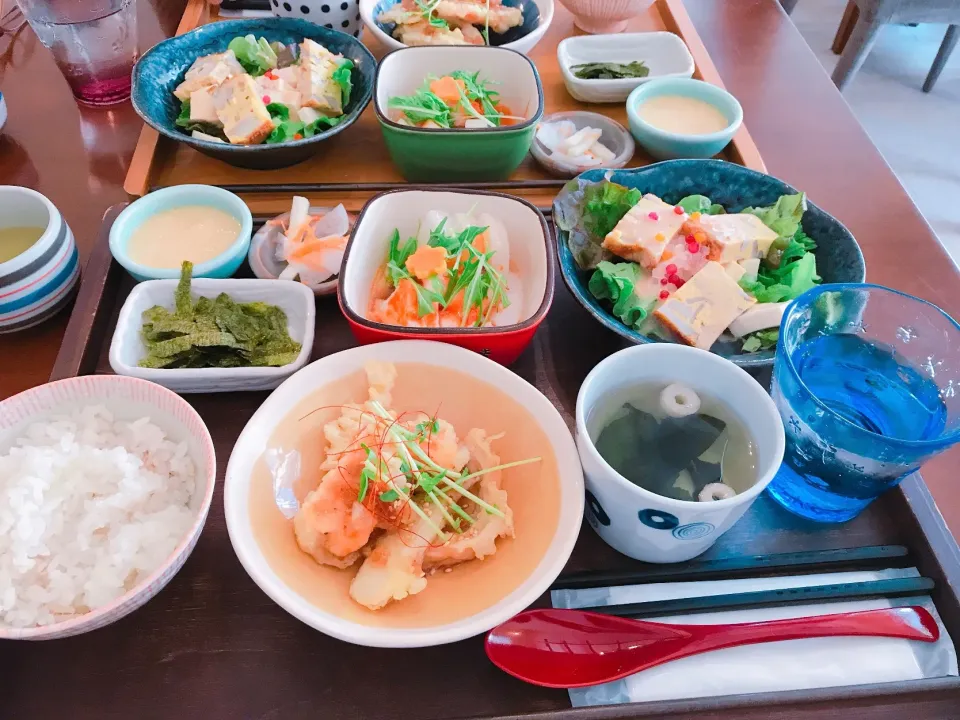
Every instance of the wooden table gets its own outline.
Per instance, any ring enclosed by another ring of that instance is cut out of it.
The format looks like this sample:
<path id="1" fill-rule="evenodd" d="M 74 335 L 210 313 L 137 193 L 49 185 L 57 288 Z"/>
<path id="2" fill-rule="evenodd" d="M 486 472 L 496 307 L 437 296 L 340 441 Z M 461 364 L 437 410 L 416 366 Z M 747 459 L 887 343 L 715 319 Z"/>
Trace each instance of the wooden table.
<path id="1" fill-rule="evenodd" d="M 740 98 L 751 130 L 771 173 L 808 192 L 812 200 L 842 220 L 859 239 L 866 257 L 869 280 L 920 295 L 960 316 L 960 286 L 954 265 L 776 0 L 686 0 L 687 7 L 728 88 Z M 144 663 L 103 678 L 99 659 L 112 653 L 111 647 L 90 636 L 69 646 L 0 646 L 1 718 L 42 718 L 295 717 L 325 717 L 324 707 L 296 703 L 270 708 L 258 704 L 259 684 L 281 676 L 319 684 L 316 696 L 334 697 L 322 677 L 279 656 L 260 657 L 256 649 L 236 644 L 246 625 L 262 627 L 272 602 L 253 587 L 244 595 L 242 613 L 235 606 L 241 600 L 220 592 L 218 572 L 242 573 L 221 527 L 217 528 L 219 558 L 192 558 L 198 580 L 166 591 L 177 593 L 179 612 L 138 635 L 103 634 L 116 642 L 142 644 Z M 3 54 L 10 40 L 0 38 L 0 82 L 11 116 L 0 142 L 0 183 L 28 185 L 44 193 L 59 207 L 75 232 L 84 258 L 89 256 L 105 208 L 126 198 L 121 185 L 141 124 L 128 104 L 106 110 L 78 109 L 46 50 L 25 30 L 19 38 L 11 59 Z M 65 317 L 17 336 L 0 336 L 0 398 L 45 381 L 62 337 Z M 960 489 L 951 486 L 960 450 L 930 464 L 923 472 L 952 528 L 960 531 Z M 184 0 L 140 0 L 141 41 L 145 48 L 176 27 Z M 902 711 L 877 707 L 845 711 L 850 718 L 903 718 Z M 221 653 L 241 653 L 242 677 L 227 674 L 218 659 Z M 184 650 L 157 658 L 154 651 L 166 635 L 177 637 Z M 376 679 L 357 677 L 354 692 L 375 694 Z M 384 697 L 384 717 L 414 717 Z M 211 621 L 220 607 L 232 606 L 231 627 Z M 799 708 L 777 716 L 796 720 L 809 715 Z M 292 617 L 277 633 L 300 631 Z M 742 717 L 768 718 L 763 706 Z M 925 717 L 947 717 L 928 704 Z M 455 713 L 466 718 L 478 710 L 466 706 Z M 349 646 L 343 646 L 344 661 L 352 654 Z M 441 657 L 425 651 L 421 660 Z M 370 711 L 355 717 L 379 717 Z M 682 711 L 672 717 L 695 717 Z M 45 672 L 47 658 L 55 663 Z"/>

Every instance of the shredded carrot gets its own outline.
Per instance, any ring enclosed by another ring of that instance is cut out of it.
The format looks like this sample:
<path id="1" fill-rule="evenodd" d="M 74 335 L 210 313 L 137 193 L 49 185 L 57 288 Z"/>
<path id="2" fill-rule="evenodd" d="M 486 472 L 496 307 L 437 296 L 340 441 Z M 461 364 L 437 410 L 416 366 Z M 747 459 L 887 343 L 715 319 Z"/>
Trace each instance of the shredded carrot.
<path id="1" fill-rule="evenodd" d="M 292 250 L 288 258 L 288 262 L 292 262 L 302 260 L 306 256 L 330 250 L 342 250 L 346 245 L 346 238 L 339 236 L 328 236 L 330 237 L 320 238 L 312 237 L 301 243 Z"/>
<path id="2" fill-rule="evenodd" d="M 504 116 L 511 116 L 513 114 L 509 107 L 504 104 L 500 103 L 495 106 L 497 112 Z M 500 122 L 500 126 L 508 126 L 518 124 L 519 121 L 514 119 L 511 117 L 501 117 Z"/>

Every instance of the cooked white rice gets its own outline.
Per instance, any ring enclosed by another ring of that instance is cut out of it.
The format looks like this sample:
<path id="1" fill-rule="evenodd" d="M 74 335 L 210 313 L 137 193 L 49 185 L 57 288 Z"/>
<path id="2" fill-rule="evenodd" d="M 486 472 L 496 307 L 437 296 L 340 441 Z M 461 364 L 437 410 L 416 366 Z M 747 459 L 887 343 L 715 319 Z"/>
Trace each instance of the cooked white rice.
<path id="1" fill-rule="evenodd" d="M 0 626 L 29 627 L 60 622 L 113 601 L 162 564 L 188 532 L 195 515 L 188 507 L 194 491 L 196 470 L 185 443 L 174 443 L 146 417 L 131 423 L 116 421 L 104 406 L 88 406 L 76 412 L 31 425 L 6 454 L 0 454 Z"/>

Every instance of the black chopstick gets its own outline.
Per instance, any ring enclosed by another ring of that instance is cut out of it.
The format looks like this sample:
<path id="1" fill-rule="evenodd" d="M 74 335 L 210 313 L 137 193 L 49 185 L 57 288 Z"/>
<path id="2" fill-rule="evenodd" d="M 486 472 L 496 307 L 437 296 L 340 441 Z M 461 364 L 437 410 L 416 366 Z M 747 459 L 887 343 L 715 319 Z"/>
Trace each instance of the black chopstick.
<path id="1" fill-rule="evenodd" d="M 835 602 L 855 599 L 903 597 L 928 594 L 935 586 L 934 580 L 924 577 L 913 577 L 769 590 L 701 597 L 681 598 L 668 600 L 579 608 L 583 610 L 621 617 L 637 618 L 738 609 L 750 609 L 762 607 L 800 604 L 814 602 Z"/>
<path id="2" fill-rule="evenodd" d="M 221 9 L 232 11 L 255 10 L 270 10 L 270 5 L 269 0 L 222 0 Z"/>
<path id="3" fill-rule="evenodd" d="M 351 183 L 298 183 L 276 184 L 225 184 L 216 186 L 231 192 L 249 194 L 264 193 L 313 193 L 365 191 L 378 192 L 401 189 L 428 189 L 437 190 L 460 189 L 477 190 L 561 188 L 570 180 L 556 179 L 541 179 L 539 180 L 513 180 L 489 182 L 455 182 L 432 186 L 401 182 Z M 151 192 L 161 187 L 150 187 Z"/>
<path id="4" fill-rule="evenodd" d="M 908 556 L 908 548 L 898 545 L 886 545 L 752 556 L 743 556 L 665 566 L 645 565 L 627 571 L 585 572 L 563 575 L 551 586 L 551 590 L 566 590 L 641 584 L 716 579 L 730 579 L 770 574 L 774 571 L 788 570 L 792 573 L 813 572 L 832 572 L 844 569 L 864 570 L 874 568 L 904 567 Z"/>

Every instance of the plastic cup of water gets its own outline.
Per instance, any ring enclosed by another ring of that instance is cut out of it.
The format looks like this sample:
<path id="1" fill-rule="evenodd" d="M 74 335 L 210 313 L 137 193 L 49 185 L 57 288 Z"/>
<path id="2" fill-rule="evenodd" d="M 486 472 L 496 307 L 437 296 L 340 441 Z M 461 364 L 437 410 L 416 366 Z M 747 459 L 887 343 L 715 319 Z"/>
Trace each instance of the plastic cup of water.
<path id="1" fill-rule="evenodd" d="M 130 97 L 132 69 L 138 54 L 136 0 L 16 0 L 24 15 L 41 42 L 49 49 L 76 98 L 83 103 L 96 106 L 109 105 L 126 100 Z"/>
<path id="2" fill-rule="evenodd" d="M 871 501 L 918 469 L 923 462 L 960 441 L 960 325 L 935 305 L 888 288 L 866 284 L 837 284 L 818 287 L 793 300 L 783 318 L 773 376 L 772 395 L 782 417 L 786 435 L 786 449 L 782 466 L 766 491 L 781 505 L 796 515 L 821 522 L 842 522 L 857 516 Z"/>

